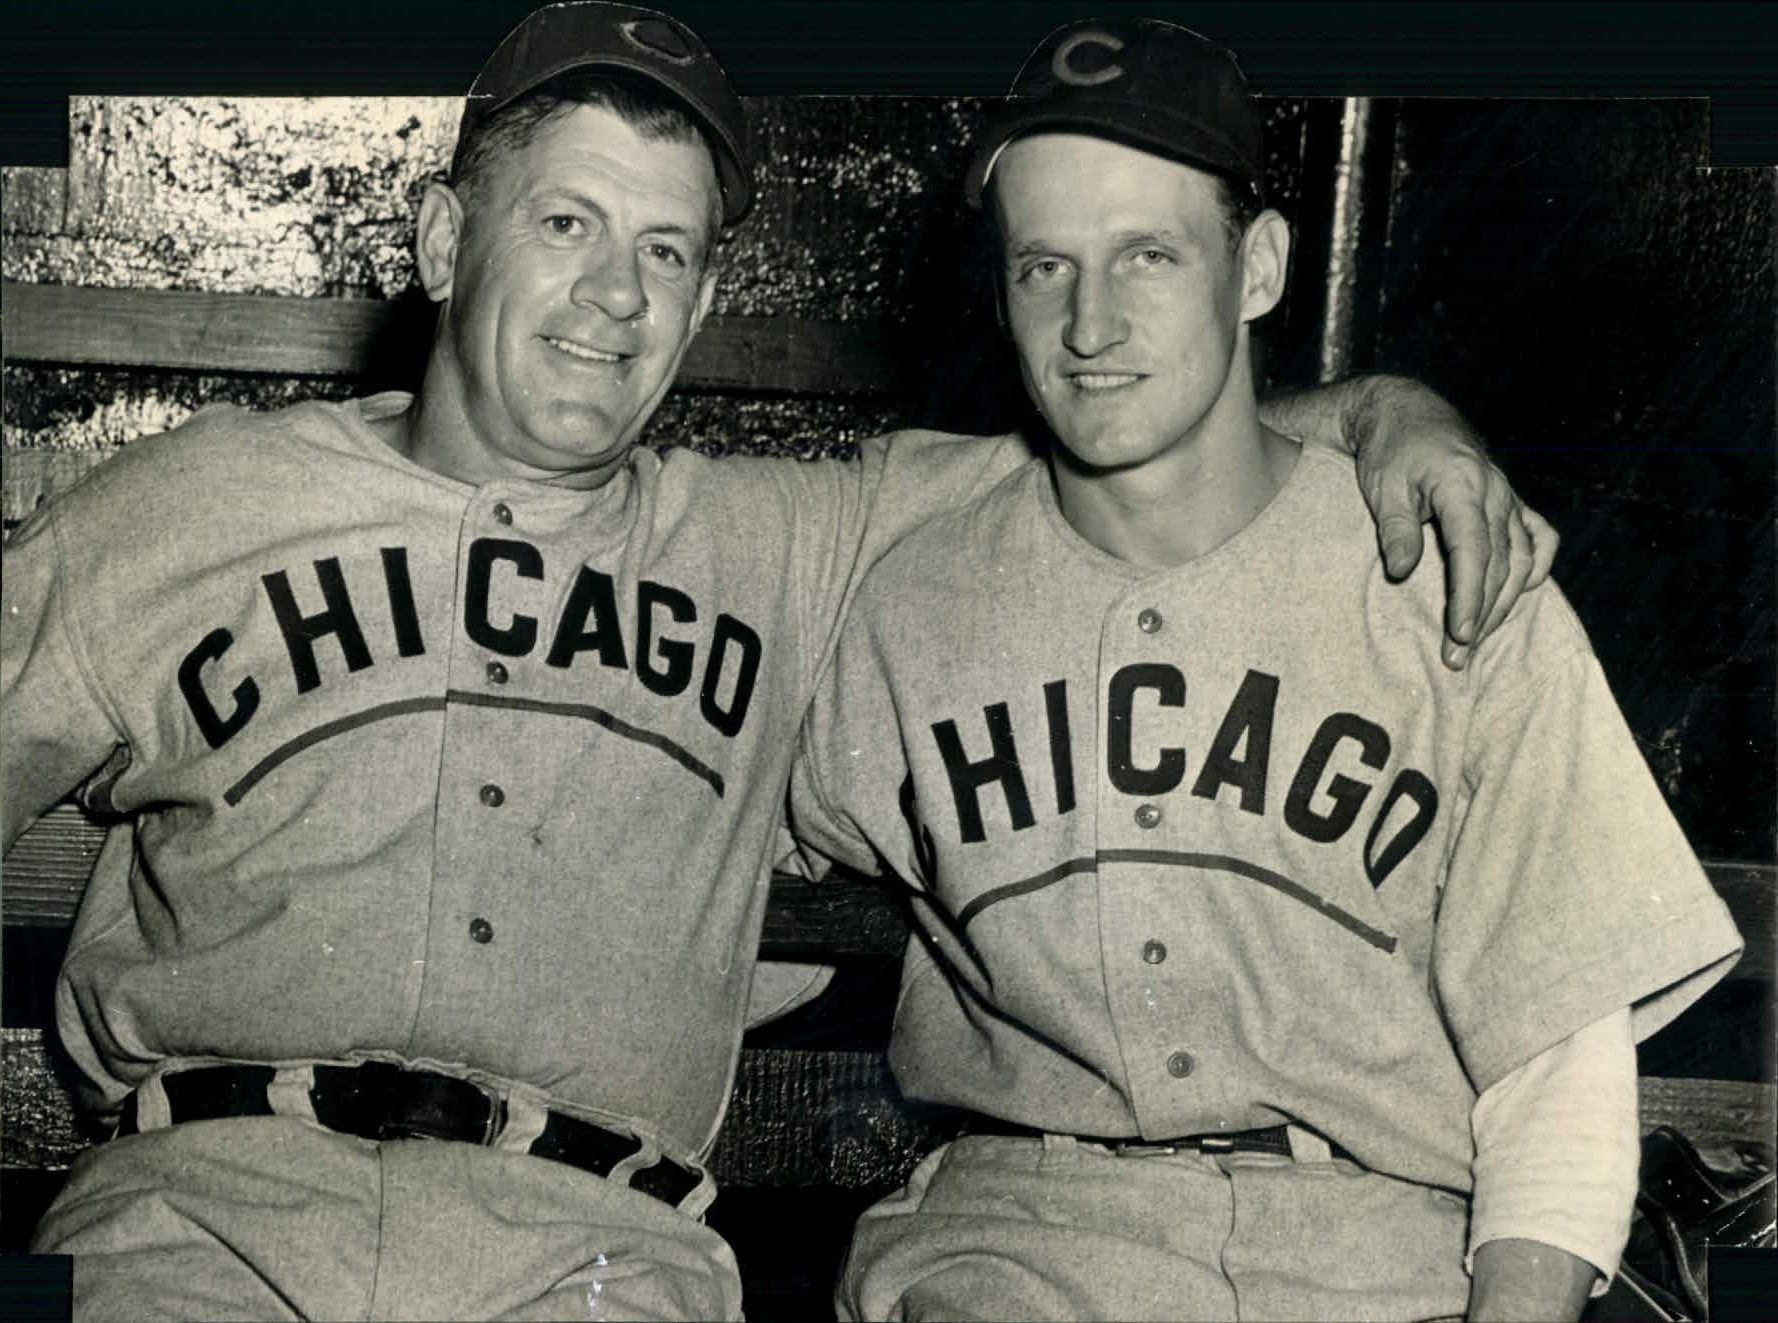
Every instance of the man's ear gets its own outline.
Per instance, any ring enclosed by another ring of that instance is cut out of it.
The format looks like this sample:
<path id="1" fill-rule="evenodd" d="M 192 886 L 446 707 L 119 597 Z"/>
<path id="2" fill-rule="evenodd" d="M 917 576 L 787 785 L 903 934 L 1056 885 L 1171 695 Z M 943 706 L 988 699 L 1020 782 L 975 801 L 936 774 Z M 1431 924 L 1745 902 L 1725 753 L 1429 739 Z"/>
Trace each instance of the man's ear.
<path id="1" fill-rule="evenodd" d="M 416 268 L 422 288 L 433 302 L 445 302 L 452 293 L 455 264 L 459 250 L 464 222 L 463 206 L 455 191 L 446 184 L 434 181 L 428 185 L 420 205 L 416 235 Z"/>
<path id="2" fill-rule="evenodd" d="M 688 340 L 699 331 L 712 306 L 718 280 L 716 272 L 707 268 L 701 279 L 687 338 Z"/>
<path id="3" fill-rule="evenodd" d="M 1243 322 L 1250 322 L 1266 314 L 1279 302 L 1283 294 L 1291 240 L 1288 224 L 1276 210 L 1266 209 L 1250 224 L 1240 246 L 1240 257 L 1242 268 L 1242 301 L 1240 317 Z"/>

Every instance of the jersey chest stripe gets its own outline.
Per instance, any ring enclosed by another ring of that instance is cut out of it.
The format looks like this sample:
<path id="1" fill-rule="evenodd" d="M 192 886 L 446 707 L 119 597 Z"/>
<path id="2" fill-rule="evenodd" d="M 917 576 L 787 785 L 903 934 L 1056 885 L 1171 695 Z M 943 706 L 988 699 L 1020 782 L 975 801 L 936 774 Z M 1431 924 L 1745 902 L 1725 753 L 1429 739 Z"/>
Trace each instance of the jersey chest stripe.
<path id="1" fill-rule="evenodd" d="M 297 754 L 323 741 L 356 728 L 379 721 L 416 712 L 443 709 L 445 699 L 434 697 L 422 697 L 381 704 L 313 728 L 280 746 L 264 757 L 223 793 L 224 801 L 232 807 L 238 805 L 255 785 L 274 769 Z"/>
<path id="2" fill-rule="evenodd" d="M 1397 944 L 1396 938 L 1373 927 L 1336 905 L 1281 874 L 1233 856 L 1138 849 L 1110 849 L 1097 852 L 1101 862 L 1121 863 L 1148 863 L 1220 870 L 1242 876 L 1285 894 L 1311 907 L 1385 953 L 1393 953 Z"/>
<path id="3" fill-rule="evenodd" d="M 1105 849 L 1092 856 L 1069 859 L 1035 875 L 985 891 L 966 904 L 957 914 L 958 925 L 965 927 L 986 908 L 1001 901 L 1037 891 L 1073 875 L 1096 871 L 1101 863 L 1127 863 L 1193 867 L 1229 872 L 1253 880 L 1307 905 L 1387 954 L 1395 951 L 1397 938 L 1377 929 L 1283 875 L 1232 856 L 1143 849 Z"/>
<path id="4" fill-rule="evenodd" d="M 656 749 L 671 758 L 711 787 L 719 798 L 724 797 L 725 784 L 722 775 L 671 739 L 656 732 L 632 725 L 601 708 L 592 705 L 563 703 L 454 690 L 448 690 L 446 696 L 447 702 L 476 706 L 528 711 L 589 721 L 619 736 Z"/>
<path id="5" fill-rule="evenodd" d="M 1000 901 L 1039 890 L 1065 878 L 1079 873 L 1096 871 L 1096 860 L 1091 857 L 1078 857 L 1063 862 L 1033 876 L 983 892 L 965 905 L 957 915 L 957 923 L 965 928 L 976 915 L 986 908 Z"/>

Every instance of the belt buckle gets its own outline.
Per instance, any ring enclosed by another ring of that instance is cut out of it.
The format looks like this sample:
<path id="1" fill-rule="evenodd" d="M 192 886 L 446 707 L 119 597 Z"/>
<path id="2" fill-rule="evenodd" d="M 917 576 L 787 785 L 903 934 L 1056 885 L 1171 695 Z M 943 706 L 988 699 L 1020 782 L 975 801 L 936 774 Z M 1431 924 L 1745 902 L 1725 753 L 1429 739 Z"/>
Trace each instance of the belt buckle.
<path id="1" fill-rule="evenodd" d="M 369 1126 L 376 1141 L 419 1139 L 488 1145 L 500 1129 L 504 1109 L 500 1099 L 483 1087 L 472 1082 L 427 1071 L 415 1071 L 388 1062 L 370 1061 L 359 1066 L 364 1087 L 374 1099 L 364 1098 Z M 480 1136 L 472 1136 L 452 1130 L 448 1113 L 452 1100 L 439 1095 L 451 1089 L 474 1091 L 486 1108 Z"/>

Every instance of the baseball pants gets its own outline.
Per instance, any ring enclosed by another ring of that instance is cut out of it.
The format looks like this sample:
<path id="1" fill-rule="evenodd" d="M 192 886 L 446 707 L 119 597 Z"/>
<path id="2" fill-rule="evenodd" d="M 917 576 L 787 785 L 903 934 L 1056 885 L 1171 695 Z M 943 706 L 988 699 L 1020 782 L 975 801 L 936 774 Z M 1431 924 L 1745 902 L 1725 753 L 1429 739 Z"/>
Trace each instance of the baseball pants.
<path id="1" fill-rule="evenodd" d="M 1461 1318 L 1470 1284 L 1463 1267 L 1468 1201 L 1452 1193 L 1370 1173 L 1345 1160 L 1305 1161 L 1267 1154 L 1125 1154 L 1066 1137 L 967 1136 L 927 1157 L 902 1191 L 866 1211 L 857 1228 L 836 1300 L 842 1318 L 909 1320 L 1292 1320 Z"/>
<path id="2" fill-rule="evenodd" d="M 739 1275 L 729 1246 L 700 1222 L 648 1195 L 555 1161 L 461 1143 L 420 1140 L 374 1142 L 336 1133 L 298 1117 L 275 1116 L 190 1122 L 111 1141 L 83 1154 L 37 1231 L 34 1251 L 73 1254 L 73 1306 L 76 1319 L 739 1319 L 741 1302 Z M 686 1200 L 708 1203 L 707 1187 Z"/>

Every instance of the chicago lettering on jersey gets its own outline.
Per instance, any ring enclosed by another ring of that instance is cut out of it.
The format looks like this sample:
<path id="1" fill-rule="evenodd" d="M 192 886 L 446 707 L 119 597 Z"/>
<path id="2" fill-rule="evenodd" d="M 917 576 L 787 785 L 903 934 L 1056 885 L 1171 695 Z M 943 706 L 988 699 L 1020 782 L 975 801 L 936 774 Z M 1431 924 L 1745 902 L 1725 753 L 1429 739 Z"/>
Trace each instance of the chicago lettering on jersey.
<path id="1" fill-rule="evenodd" d="M 472 644 L 504 657 L 526 657 L 542 649 L 546 666 L 563 670 L 588 665 L 633 672 L 643 687 L 664 698 L 686 694 L 697 681 L 697 707 L 703 721 L 727 738 L 743 729 L 764 650 L 758 631 L 731 613 L 718 613 L 706 628 L 694 597 L 673 585 L 641 580 L 627 635 L 611 576 L 580 563 L 560 613 L 545 636 L 543 621 L 504 602 L 501 585 L 512 579 L 544 582 L 547 568 L 542 550 L 519 539 L 489 537 L 473 541 L 466 556 L 460 627 Z M 307 694 L 323 685 L 318 647 L 336 647 L 349 675 L 377 664 L 360 612 L 373 623 L 386 623 L 398 659 L 424 656 L 428 645 L 416 605 L 405 547 L 379 548 L 380 580 L 349 585 L 339 557 L 319 558 L 303 569 L 283 569 L 261 575 L 260 585 L 287 655 L 296 694 Z M 262 686 L 278 683 L 273 676 L 231 673 L 227 656 L 236 641 L 231 631 L 220 626 L 206 633 L 179 663 L 178 687 L 200 732 L 211 749 L 218 749 L 246 728 L 261 707 Z M 301 601 L 318 599 L 322 609 L 305 614 Z"/>
<path id="2" fill-rule="evenodd" d="M 1105 776 L 1114 790 L 1133 797 L 1156 798 L 1184 789 L 1191 796 L 1213 801 L 1230 790 L 1229 801 L 1242 812 L 1261 816 L 1276 804 L 1286 828 L 1305 839 L 1327 845 L 1347 835 L 1370 809 L 1361 857 L 1372 887 L 1380 886 L 1431 830 L 1440 803 L 1437 788 L 1421 770 L 1403 766 L 1378 795 L 1379 783 L 1333 770 L 1336 762 L 1382 772 L 1389 763 L 1393 740 L 1383 727 L 1353 712 L 1334 712 L 1323 718 L 1291 772 L 1280 803 L 1273 789 L 1273 728 L 1279 693 L 1278 677 L 1249 669 L 1221 718 L 1187 789 L 1188 749 L 1178 746 L 1160 747 L 1146 766 L 1135 759 L 1136 695 L 1145 693 L 1158 708 L 1184 708 L 1188 681 L 1178 668 L 1166 663 L 1136 663 L 1119 668 L 1109 679 L 1105 697 Z M 1029 829 L 1050 806 L 1034 807 L 1008 703 L 998 702 L 982 708 L 982 724 L 966 739 L 954 718 L 933 722 L 930 729 L 951 789 L 961 842 L 968 844 L 986 840 L 981 797 L 997 786 L 1013 831 Z M 1041 731 L 1024 732 L 1028 748 L 1047 752 L 1058 817 L 1076 807 L 1067 682 L 1054 679 L 1043 686 L 1045 720 Z"/>

